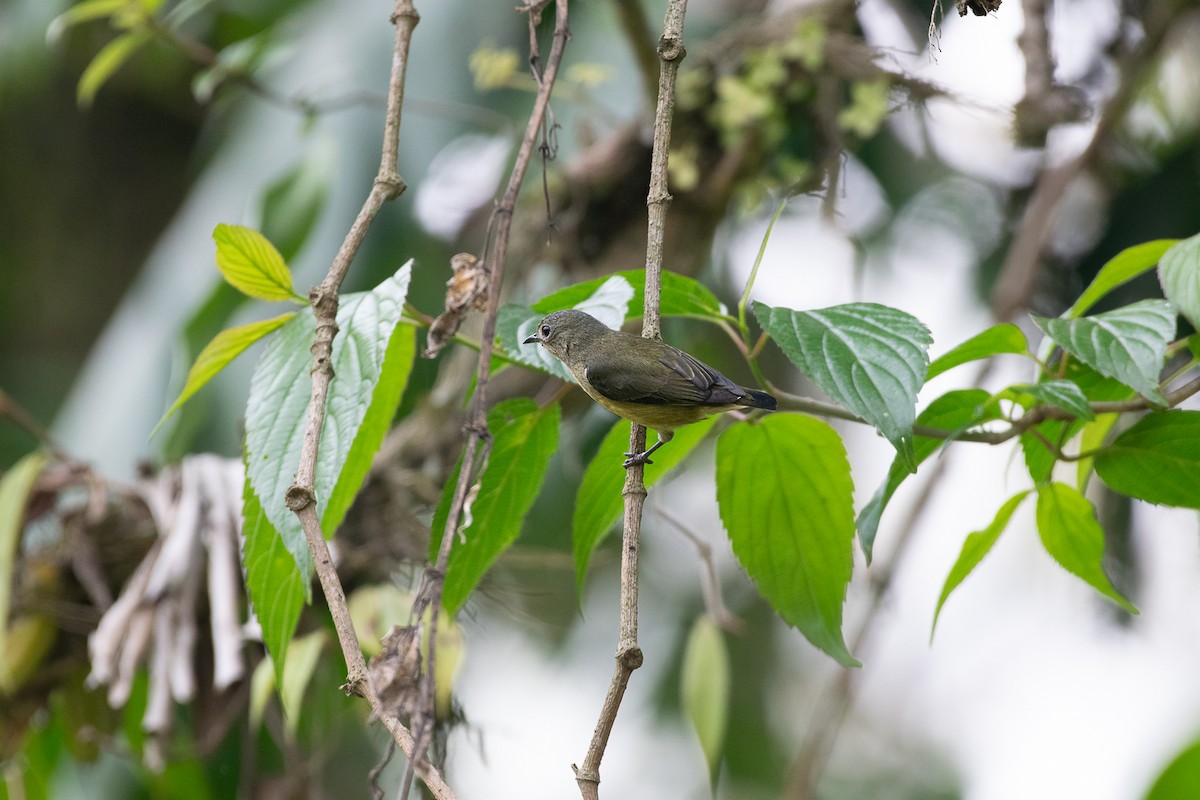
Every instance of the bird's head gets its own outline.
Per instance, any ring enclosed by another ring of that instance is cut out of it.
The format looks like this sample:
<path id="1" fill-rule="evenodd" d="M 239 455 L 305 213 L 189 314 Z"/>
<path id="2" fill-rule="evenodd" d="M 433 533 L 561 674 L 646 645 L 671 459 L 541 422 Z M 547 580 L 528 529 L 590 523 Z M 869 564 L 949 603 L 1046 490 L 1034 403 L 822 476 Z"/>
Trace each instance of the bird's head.
<path id="1" fill-rule="evenodd" d="M 570 366 L 572 357 L 582 357 L 584 350 L 591 344 L 613 331 L 601 322 L 585 312 L 573 309 L 551 313 L 540 321 L 534 333 L 523 341 L 523 344 L 540 343 L 553 355 Z"/>

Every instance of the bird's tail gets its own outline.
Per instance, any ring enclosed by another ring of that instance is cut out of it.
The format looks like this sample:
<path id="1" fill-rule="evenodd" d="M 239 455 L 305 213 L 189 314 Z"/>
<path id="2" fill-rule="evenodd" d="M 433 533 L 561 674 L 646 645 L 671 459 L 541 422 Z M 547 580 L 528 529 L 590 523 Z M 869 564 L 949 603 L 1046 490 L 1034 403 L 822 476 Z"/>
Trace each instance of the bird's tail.
<path id="1" fill-rule="evenodd" d="M 777 407 L 777 402 L 774 397 L 764 392 L 748 389 L 744 389 L 744 395 L 741 399 L 744 405 L 748 407 L 759 408 L 774 411 Z"/>

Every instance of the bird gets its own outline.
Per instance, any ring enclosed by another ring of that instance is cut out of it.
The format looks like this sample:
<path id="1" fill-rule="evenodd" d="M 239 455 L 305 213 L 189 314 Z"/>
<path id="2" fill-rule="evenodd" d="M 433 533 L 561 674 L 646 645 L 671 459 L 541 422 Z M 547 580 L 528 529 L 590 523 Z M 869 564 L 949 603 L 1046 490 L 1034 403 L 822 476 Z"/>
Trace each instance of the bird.
<path id="1" fill-rule="evenodd" d="M 675 429 L 701 420 L 713 414 L 740 408 L 777 409 L 777 400 L 768 393 L 742 387 L 718 371 L 685 352 L 661 341 L 610 328 L 592 316 L 580 310 L 568 309 L 546 315 L 523 344 L 539 344 L 564 364 L 584 391 L 600 405 L 621 417 L 654 430 L 659 441 L 641 453 L 626 452 L 625 469 L 637 464 L 652 464 L 650 456 L 673 437 Z"/>

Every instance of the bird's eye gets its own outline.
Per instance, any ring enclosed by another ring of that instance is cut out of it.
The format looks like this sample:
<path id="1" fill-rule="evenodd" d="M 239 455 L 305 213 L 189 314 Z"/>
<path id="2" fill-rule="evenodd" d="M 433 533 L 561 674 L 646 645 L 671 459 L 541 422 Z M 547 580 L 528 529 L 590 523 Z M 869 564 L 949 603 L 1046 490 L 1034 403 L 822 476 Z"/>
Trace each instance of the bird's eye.
<path id="1" fill-rule="evenodd" d="M 541 334 L 544 338 L 550 335 L 551 330 L 549 325 L 543 324 L 540 329 Z"/>

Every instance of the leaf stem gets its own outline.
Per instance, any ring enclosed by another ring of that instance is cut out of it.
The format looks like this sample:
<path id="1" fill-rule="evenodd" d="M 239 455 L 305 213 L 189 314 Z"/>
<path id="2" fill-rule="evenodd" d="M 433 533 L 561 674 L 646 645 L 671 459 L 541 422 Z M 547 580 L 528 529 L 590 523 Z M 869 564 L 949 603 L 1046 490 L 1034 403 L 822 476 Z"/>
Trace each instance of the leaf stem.
<path id="1" fill-rule="evenodd" d="M 761 242 L 751 271 L 738 304 L 738 323 L 744 337 L 748 344 L 749 336 L 746 318 L 746 307 L 749 300 L 749 296 L 754 284 L 765 253 L 766 248 L 772 234 L 774 226 L 784 210 L 790 197 L 785 195 L 781 200 L 770 220 Z"/>

